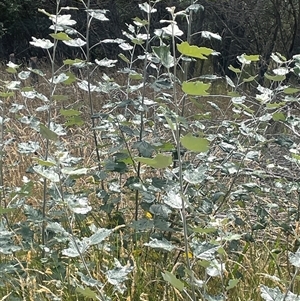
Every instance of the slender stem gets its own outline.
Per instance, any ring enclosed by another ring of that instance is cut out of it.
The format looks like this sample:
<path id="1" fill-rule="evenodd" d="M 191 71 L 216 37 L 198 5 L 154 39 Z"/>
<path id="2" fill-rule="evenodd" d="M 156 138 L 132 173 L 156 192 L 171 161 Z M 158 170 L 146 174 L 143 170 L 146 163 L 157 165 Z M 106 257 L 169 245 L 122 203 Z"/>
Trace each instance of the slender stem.
<path id="1" fill-rule="evenodd" d="M 4 174 L 3 167 L 4 169 L 3 160 L 4 156 L 3 155 L 5 150 L 4 149 L 4 134 L 5 126 L 4 128 L 5 112 L 5 103 L 3 103 L 1 110 L 2 110 L 1 114 L 2 120 L 0 127 L 0 172 L 0 203 L 5 209 L 7 205 L 5 198 L 4 176 Z M 6 214 L 5 213 L 4 217 L 8 226 L 10 224 Z M 2 204 L 3 202 L 3 206 Z"/>
<path id="2" fill-rule="evenodd" d="M 192 41 L 192 30 L 193 14 L 193 10 L 189 10 L 189 14 L 187 17 L 188 26 L 187 31 L 187 41 L 190 45 Z M 188 76 L 189 68 L 190 64 L 189 61 L 185 61 L 187 62 L 184 62 L 184 68 L 183 81 L 187 81 L 188 80 Z M 186 94 L 183 98 L 181 109 L 181 116 L 184 116 L 184 113 L 186 101 Z M 190 3 L 191 6 L 195 0 L 191 0 Z M 180 126 L 180 130 L 181 132 L 181 128 Z"/>
<path id="3" fill-rule="evenodd" d="M 101 169 L 101 159 L 99 151 L 97 135 L 95 128 L 96 124 L 96 120 L 97 119 L 93 118 L 94 112 L 94 107 L 92 97 L 90 82 L 91 81 L 90 64 L 89 66 L 90 60 L 90 27 L 92 19 L 88 12 L 87 13 L 87 18 L 86 23 L 87 21 L 86 41 L 86 52 L 87 70 L 88 100 L 89 100 L 90 112 L 92 124 L 93 139 L 95 144 L 95 149 L 97 158 L 98 168 L 99 172 Z M 86 9 L 90 9 L 90 0 L 88 0 L 86 5 Z M 102 181 L 102 185 L 103 187 L 103 183 Z"/>
<path id="4" fill-rule="evenodd" d="M 193 270 L 192 272 L 189 256 L 188 230 L 187 224 L 186 213 L 185 206 L 186 208 L 186 202 L 184 194 L 183 175 L 183 166 L 181 153 L 180 132 L 180 124 L 177 117 L 175 122 L 176 126 L 175 133 L 176 145 L 176 149 L 178 156 L 178 174 L 179 180 L 180 192 L 182 203 L 182 207 L 180 211 L 183 226 L 184 238 L 184 243 L 186 266 L 189 273 L 190 281 L 192 290 L 192 294 L 191 298 L 195 301 L 196 300 L 196 296 L 194 283 Z M 174 26 L 172 26 L 172 49 L 174 60 L 174 67 L 173 76 L 174 80 L 173 85 L 173 100 L 174 98 L 176 116 L 180 116 L 179 115 L 179 103 L 177 95 L 177 88 L 176 84 L 177 72 L 176 46 L 174 31 Z M 173 11 L 172 16 L 174 22 L 175 20 L 175 16 Z"/>
<path id="5" fill-rule="evenodd" d="M 285 301 L 294 283 L 299 270 L 299 269 L 300 268 L 296 267 L 294 275 L 293 275 L 292 279 L 289 284 L 288 288 L 287 288 L 284 296 L 282 300 Z"/>
<path id="6" fill-rule="evenodd" d="M 145 50 L 145 56 L 143 70 L 143 84 L 141 102 L 141 106 L 144 107 L 145 95 L 146 91 L 146 87 L 147 67 L 147 58 L 150 40 L 149 37 L 146 41 Z M 145 111 L 141 110 L 140 117 L 140 124 L 139 137 L 139 141 L 142 141 L 143 137 L 144 127 L 144 112 Z M 140 191 L 136 190 L 135 199 L 135 220 L 138 220 L 139 198 L 139 192 Z M 150 35 L 150 30 L 151 12 L 147 12 L 147 22 L 148 22 L 146 30 L 147 34 Z M 137 178 L 141 179 L 141 164 L 142 163 L 138 162 L 137 171 Z M 149 4 L 151 8 L 151 1 L 149 1 Z"/>
<path id="7" fill-rule="evenodd" d="M 57 44 L 57 40 L 54 40 L 53 50 L 51 56 L 49 51 L 48 54 L 50 58 L 51 64 L 51 80 L 49 84 L 50 84 L 50 104 L 49 108 L 47 112 L 47 126 L 49 129 L 50 125 L 52 116 L 51 112 L 53 105 L 53 96 L 55 92 L 55 86 L 53 80 L 54 80 L 55 68 L 55 61 Z M 42 241 L 42 245 L 45 246 L 46 244 L 46 230 L 47 222 L 46 224 L 47 206 L 47 180 L 48 179 L 44 178 L 43 183 L 43 197 L 42 214 L 43 218 L 42 229 L 42 233 L 41 237 Z M 50 146 L 50 142 L 48 138 L 46 140 L 45 158 L 44 156 L 45 161 L 47 161 L 49 154 Z M 56 4 L 56 19 L 59 13 L 60 1 L 61 0 L 57 0 Z M 45 248 L 43 248 L 42 253 L 42 257 L 45 257 Z M 55 33 L 57 33 L 57 28 L 55 25 Z M 54 23 L 57 24 L 57 19 Z"/>

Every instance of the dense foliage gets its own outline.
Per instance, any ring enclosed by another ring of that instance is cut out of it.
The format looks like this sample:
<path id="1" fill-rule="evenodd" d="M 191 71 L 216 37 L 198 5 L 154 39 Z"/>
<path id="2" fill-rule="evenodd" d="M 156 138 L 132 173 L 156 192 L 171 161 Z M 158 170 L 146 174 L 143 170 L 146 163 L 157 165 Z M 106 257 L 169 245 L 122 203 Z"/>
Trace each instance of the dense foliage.
<path id="1" fill-rule="evenodd" d="M 114 12 L 82 1 L 71 7 L 68 1 L 57 1 L 54 6 L 49 2 L 38 12 L 50 25 L 46 36 L 34 36 L 28 40 L 29 45 L 47 56 L 49 64 L 43 66 L 33 57 L 28 67 L 13 60 L 8 62 L 1 75 L 0 194 L 0 299 L 5 300 L 233 300 L 299 300 L 298 276 L 300 264 L 299 238 L 300 200 L 299 196 L 300 148 L 299 88 L 287 80 L 291 76 L 298 79 L 300 74 L 300 55 L 290 52 L 288 57 L 276 51 L 282 44 L 274 44 L 270 53 L 254 53 L 243 33 L 244 42 L 232 40 L 233 44 L 249 48 L 224 65 L 223 78 L 213 72 L 199 75 L 198 69 L 211 70 L 211 64 L 223 59 L 218 50 L 230 34 L 242 29 L 249 11 L 246 2 L 224 1 L 208 1 L 204 6 L 192 1 L 163 8 L 166 2 L 157 0 L 137 4 L 135 17 L 120 25 L 112 16 Z M 213 10 L 222 21 L 227 18 L 225 8 L 239 8 L 230 31 L 220 33 L 203 21 L 203 30 L 199 31 L 199 17 L 205 21 Z M 124 3 L 122 8 L 112 1 L 106 3 L 120 14 L 130 3 Z M 23 1 L 19 7 L 15 1 L 10 8 L 20 13 L 27 2 Z M 270 4 L 257 12 L 263 16 L 274 7 Z M 99 28 L 109 35 L 100 36 Z M 228 70 L 235 76 L 226 76 Z M 101 56 L 95 49 L 102 49 Z"/>

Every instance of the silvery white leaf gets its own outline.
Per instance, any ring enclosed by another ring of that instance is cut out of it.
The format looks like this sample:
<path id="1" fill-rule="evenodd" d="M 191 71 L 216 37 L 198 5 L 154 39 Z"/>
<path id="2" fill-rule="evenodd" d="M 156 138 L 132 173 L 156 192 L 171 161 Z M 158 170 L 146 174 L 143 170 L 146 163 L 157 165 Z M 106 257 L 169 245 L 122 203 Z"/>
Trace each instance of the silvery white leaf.
<path id="1" fill-rule="evenodd" d="M 67 26 L 71 26 L 76 24 L 77 23 L 76 21 L 71 19 L 71 15 L 70 14 L 66 14 L 64 15 L 52 15 L 49 17 L 51 21 L 58 25 Z"/>
<path id="2" fill-rule="evenodd" d="M 49 49 L 53 47 L 54 43 L 53 43 L 48 39 L 38 39 L 34 37 L 32 37 L 33 41 L 28 42 L 33 46 L 38 47 L 45 49 Z"/>
<path id="3" fill-rule="evenodd" d="M 157 9 L 153 8 L 146 2 L 145 2 L 141 4 L 139 4 L 140 9 L 144 11 L 148 14 L 153 13 L 157 11 Z"/>
<path id="4" fill-rule="evenodd" d="M 118 45 L 120 46 L 119 47 L 124 50 L 126 51 L 127 50 L 132 50 L 133 48 L 133 46 L 127 43 L 122 43 Z"/>
<path id="5" fill-rule="evenodd" d="M 300 247 L 295 253 L 289 252 L 289 260 L 292 265 L 298 268 L 300 268 Z"/>
<path id="6" fill-rule="evenodd" d="M 174 35 L 175 36 L 182 36 L 184 34 L 183 31 L 180 30 L 177 24 L 171 24 L 166 27 L 163 27 L 162 29 L 164 33 L 172 36 Z"/>
<path id="7" fill-rule="evenodd" d="M 210 263 L 209 267 L 206 268 L 206 271 L 209 276 L 213 277 L 220 276 L 224 273 L 225 267 L 223 263 L 219 263 L 216 259 L 213 259 Z"/>
<path id="8" fill-rule="evenodd" d="M 157 239 L 152 237 L 149 243 L 144 243 L 144 246 L 148 246 L 155 249 L 162 249 L 168 251 L 172 251 L 175 247 L 167 240 L 163 238 L 162 240 Z"/>
<path id="9" fill-rule="evenodd" d="M 183 208 L 182 203 L 182 199 L 179 193 L 176 193 L 172 191 L 168 193 L 166 197 L 165 195 L 164 202 L 164 203 L 172 208 L 177 209 L 181 209 Z"/>
<path id="10" fill-rule="evenodd" d="M 95 60 L 96 64 L 98 64 L 100 66 L 108 67 L 112 67 L 116 65 L 114 64 L 118 62 L 118 60 L 111 60 L 107 58 L 105 58 L 101 60 L 97 60 L 97 59 Z"/>
<path id="11" fill-rule="evenodd" d="M 65 200 L 69 206 L 69 207 L 74 213 L 81 214 L 85 214 L 92 210 L 92 207 L 88 205 L 88 201 L 87 197 L 82 197 L 74 195 L 71 195 L 67 197 L 66 196 Z"/>
<path id="12" fill-rule="evenodd" d="M 202 37 L 205 38 L 211 39 L 212 38 L 219 40 L 221 40 L 222 39 L 220 35 L 218 34 L 213 33 L 208 31 L 202 31 L 201 34 Z"/>
<path id="13" fill-rule="evenodd" d="M 87 43 L 80 38 L 77 38 L 75 39 L 70 40 L 66 41 L 68 40 L 63 40 L 62 42 L 67 45 L 73 47 L 81 47 L 85 45 Z"/>
<path id="14" fill-rule="evenodd" d="M 281 68 L 273 69 L 273 73 L 277 75 L 285 75 L 289 73 L 289 69 L 285 67 L 279 67 Z"/>
<path id="15" fill-rule="evenodd" d="M 87 10 L 86 10 L 91 17 L 96 19 L 100 21 L 109 21 L 109 20 L 105 15 L 108 11 L 109 10 L 101 9 L 89 9 Z"/>

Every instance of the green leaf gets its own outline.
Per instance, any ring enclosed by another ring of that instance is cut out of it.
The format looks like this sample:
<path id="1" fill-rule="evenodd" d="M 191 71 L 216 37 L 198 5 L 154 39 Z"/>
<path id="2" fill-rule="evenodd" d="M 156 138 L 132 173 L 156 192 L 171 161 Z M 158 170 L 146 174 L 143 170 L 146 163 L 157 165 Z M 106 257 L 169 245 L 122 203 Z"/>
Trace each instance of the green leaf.
<path id="1" fill-rule="evenodd" d="M 169 117 L 165 116 L 165 118 L 168 124 L 169 128 L 173 131 L 175 131 L 176 127 L 176 123 L 172 121 Z"/>
<path id="2" fill-rule="evenodd" d="M 47 167 L 51 167 L 56 165 L 55 162 L 47 161 L 39 159 L 38 158 L 37 162 L 39 165 Z"/>
<path id="3" fill-rule="evenodd" d="M 79 116 L 70 116 L 65 124 L 67 126 L 74 126 L 72 125 L 82 126 L 84 124 L 84 120 Z"/>
<path id="4" fill-rule="evenodd" d="M 162 273 L 163 279 L 168 282 L 174 287 L 180 291 L 182 291 L 184 288 L 184 283 L 178 279 L 176 277 L 173 273 L 167 271 L 164 273 Z"/>
<path id="5" fill-rule="evenodd" d="M 0 97 L 6 97 L 4 98 L 9 97 L 15 96 L 14 95 L 14 93 L 12 92 L 0 92 Z"/>
<path id="6" fill-rule="evenodd" d="M 285 121 L 286 119 L 285 115 L 281 112 L 277 112 L 272 115 L 272 119 L 275 121 Z"/>
<path id="7" fill-rule="evenodd" d="M 259 61 L 259 55 L 244 55 L 244 58 L 249 61 L 253 62 L 254 61 Z"/>
<path id="8" fill-rule="evenodd" d="M 65 101 L 69 99 L 68 95 L 53 95 L 52 98 L 53 100 L 58 101 Z"/>
<path id="9" fill-rule="evenodd" d="M 284 102 L 280 102 L 278 103 L 267 103 L 266 106 L 267 109 L 275 109 L 280 108 L 286 105 L 286 103 Z"/>
<path id="10" fill-rule="evenodd" d="M 237 74 L 242 72 L 241 71 L 239 68 L 237 68 L 233 67 L 232 65 L 231 65 L 227 68 Z"/>
<path id="11" fill-rule="evenodd" d="M 300 161 L 300 155 L 294 154 L 292 154 L 292 158 L 296 159 L 296 160 Z"/>
<path id="12" fill-rule="evenodd" d="M 165 168 L 171 165 L 172 163 L 172 156 L 160 154 L 158 154 L 155 158 L 151 159 L 152 158 L 136 157 L 135 160 L 137 161 L 145 164 L 151 166 L 149 167 L 158 168 Z"/>
<path id="13" fill-rule="evenodd" d="M 184 42 L 180 44 L 177 44 L 177 48 L 179 52 L 186 56 L 202 59 L 207 59 L 207 55 L 208 56 L 213 53 L 213 50 L 209 48 L 204 47 L 192 46 L 187 42 Z"/>
<path id="14" fill-rule="evenodd" d="M 63 60 L 64 65 L 69 65 L 80 64 L 85 62 L 84 60 L 78 59 L 76 58 L 75 60 L 69 59 Z"/>
<path id="15" fill-rule="evenodd" d="M 137 17 L 136 17 L 134 18 L 133 19 L 133 23 L 140 27 L 143 26 L 147 25 L 149 23 L 148 21 L 143 19 L 143 20 Z"/>
<path id="16" fill-rule="evenodd" d="M 20 90 L 23 92 L 34 92 L 34 89 L 31 87 L 24 87 Z"/>
<path id="17" fill-rule="evenodd" d="M 121 52 L 118 56 L 125 62 L 129 64 L 130 63 L 129 59 L 123 54 Z"/>
<path id="18" fill-rule="evenodd" d="M 135 80 L 141 80 L 143 78 L 142 74 L 138 73 L 129 73 L 129 78 Z"/>
<path id="19" fill-rule="evenodd" d="M 98 299 L 97 294 L 88 287 L 83 288 L 81 287 L 76 287 L 75 291 L 80 294 L 84 296 L 84 297 L 91 298 L 93 300 L 99 300 L 99 297 Z"/>
<path id="20" fill-rule="evenodd" d="M 298 93 L 300 90 L 300 89 L 296 88 L 293 88 L 290 87 L 286 88 L 282 91 L 286 94 L 291 94 Z"/>
<path id="21" fill-rule="evenodd" d="M 17 209 L 15 208 L 8 208 L 0 207 L 0 215 L 9 213 Z"/>
<path id="22" fill-rule="evenodd" d="M 209 150 L 209 142 L 208 140 L 204 138 L 196 137 L 189 133 L 180 139 L 182 145 L 189 150 L 196 152 L 205 152 Z"/>
<path id="23" fill-rule="evenodd" d="M 210 265 L 210 261 L 206 260 L 201 260 L 199 263 L 200 266 L 205 268 L 205 269 L 209 267 Z"/>
<path id="24" fill-rule="evenodd" d="M 76 81 L 76 79 L 75 75 L 71 72 L 66 72 L 66 74 L 68 77 L 63 83 L 63 85 L 69 85 Z"/>
<path id="25" fill-rule="evenodd" d="M 61 115 L 64 116 L 78 116 L 82 113 L 80 111 L 72 109 L 66 110 L 61 109 L 60 112 Z"/>
<path id="26" fill-rule="evenodd" d="M 238 279 L 230 279 L 228 283 L 228 287 L 227 285 L 226 290 L 229 290 L 233 288 L 238 284 L 240 280 Z"/>
<path id="27" fill-rule="evenodd" d="M 162 144 L 156 145 L 153 147 L 157 150 L 166 151 L 170 151 L 174 149 L 174 145 L 170 142 L 163 142 Z"/>
<path id="28" fill-rule="evenodd" d="M 272 76 L 274 75 L 270 75 L 266 73 L 265 74 L 264 76 L 266 76 L 264 77 L 272 81 L 282 81 L 286 79 L 286 76 L 284 75 L 276 75 Z"/>
<path id="29" fill-rule="evenodd" d="M 153 46 L 152 49 L 154 53 L 160 60 L 163 66 L 167 68 L 168 69 L 174 66 L 174 59 L 170 52 L 169 46 L 163 45 L 159 46 Z"/>
<path id="30" fill-rule="evenodd" d="M 130 156 L 129 155 L 125 158 L 117 160 L 119 161 L 117 162 L 122 162 L 126 164 L 127 165 L 133 165 L 134 163 L 134 162 Z"/>
<path id="31" fill-rule="evenodd" d="M 53 141 L 57 141 L 58 137 L 57 134 L 41 123 L 39 126 L 40 128 L 40 134 L 46 139 L 52 140 Z"/>
<path id="32" fill-rule="evenodd" d="M 17 70 L 15 68 L 9 67 L 6 69 L 5 70 L 5 71 L 11 74 L 13 74 L 17 73 Z"/>
<path id="33" fill-rule="evenodd" d="M 63 32 L 58 32 L 60 33 L 54 33 L 50 34 L 51 37 L 57 40 L 66 41 L 72 40 L 67 34 Z"/>
<path id="34" fill-rule="evenodd" d="M 144 44 L 146 42 L 142 39 L 135 38 L 131 39 L 131 41 L 133 44 L 140 45 Z"/>
<path id="35" fill-rule="evenodd" d="M 256 74 L 255 76 L 251 76 L 247 78 L 245 78 L 244 77 L 243 82 L 252 82 L 254 80 L 256 80 L 254 79 L 258 76 Z"/>
<path id="36" fill-rule="evenodd" d="M 223 255 L 227 255 L 227 254 L 224 248 L 223 247 L 219 247 L 217 251 L 218 254 Z"/>
<path id="37" fill-rule="evenodd" d="M 189 95 L 193 95 L 198 96 L 206 95 L 210 94 L 205 91 L 208 89 L 209 89 L 211 84 L 209 83 L 207 83 L 207 84 L 200 81 L 191 82 L 187 82 L 185 80 L 182 84 L 182 88 L 183 92 Z"/>
<path id="38" fill-rule="evenodd" d="M 236 91 L 231 91 L 226 94 L 229 96 L 234 97 L 238 97 L 241 95 Z"/>

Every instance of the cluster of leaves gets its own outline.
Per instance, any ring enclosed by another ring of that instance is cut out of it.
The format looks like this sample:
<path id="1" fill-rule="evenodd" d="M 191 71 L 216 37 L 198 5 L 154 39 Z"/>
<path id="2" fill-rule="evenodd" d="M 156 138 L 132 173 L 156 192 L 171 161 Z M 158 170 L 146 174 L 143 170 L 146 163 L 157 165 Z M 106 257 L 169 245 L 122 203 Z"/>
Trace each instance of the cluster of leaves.
<path id="1" fill-rule="evenodd" d="M 96 76 L 98 69 L 114 68 L 118 61 L 115 57 L 90 60 L 89 27 L 85 36 L 74 28 L 76 22 L 66 11 L 76 9 L 69 7 L 58 8 L 56 15 L 40 10 L 52 21 L 50 39 L 32 38 L 31 45 L 44 49 L 52 63 L 50 76 L 38 69 L 19 70 L 21 66 L 9 61 L 7 71 L 13 79 L 3 83 L 0 95 L 2 99 L 1 184 L 1 237 L 0 252 L 6 260 L 0 268 L 10 277 L 1 279 L 1 288 L 14 288 L 13 301 L 31 297 L 50 300 L 62 300 L 66 291 L 94 300 L 110 300 L 128 292 L 127 284 L 142 274 L 135 254 L 139 250 L 148 254 L 155 251 L 163 264 L 155 275 L 165 281 L 164 288 L 173 287 L 171 295 L 190 300 L 225 300 L 228 296 L 232 297 L 242 283 L 246 266 L 244 260 L 251 244 L 260 244 L 262 236 L 274 240 L 274 226 L 286 237 L 297 237 L 296 225 L 299 219 L 297 169 L 300 158 L 297 140 L 299 136 L 299 119 L 296 115 L 299 89 L 290 86 L 286 80 L 289 73 L 299 77 L 299 55 L 290 60 L 277 53 L 272 54 L 273 66 L 265 75 L 265 87 L 259 85 L 249 70 L 255 69 L 260 56 L 244 54 L 238 57 L 241 66 L 228 68 L 237 75 L 234 79 L 224 77 L 228 92 L 220 97 L 227 105 L 218 102 L 220 96 L 211 95 L 210 90 L 219 77 L 210 74 L 191 79 L 187 78 L 189 65 L 196 60 L 206 60 L 219 54 L 211 48 L 196 46 L 180 39 L 184 34 L 175 20 L 185 17 L 189 25 L 193 15 L 202 7 L 192 2 L 185 11 L 176 11 L 176 7 L 166 7 L 170 18 L 161 21 L 162 27 L 150 33 L 151 15 L 156 13 L 156 1 L 138 4 L 145 18 L 136 17 L 121 38 L 101 40 L 99 44 L 111 43 L 120 48 L 119 58 L 127 66 L 117 71 L 126 79 L 124 85 L 103 72 L 101 77 Z M 284 284 L 285 292 L 261 285 L 261 296 L 266 300 L 299 300 L 291 291 L 298 273 L 299 255 L 295 245 L 284 244 L 275 236 L 277 247 L 270 255 L 289 253 L 289 263 L 296 268 L 291 280 L 286 282 L 292 270 L 282 271 L 277 262 L 277 274 L 287 279 L 271 278 Z M 16 144 L 19 155 L 33 161 L 26 171 L 32 176 L 24 176 L 21 187 L 10 186 L 5 177 L 5 155 Z M 86 144 L 93 144 L 92 160 L 76 156 L 72 147 L 72 130 L 87 128 Z M 65 59 L 62 67 L 56 68 L 56 48 L 59 43 L 79 49 L 85 59 Z M 73 88 L 84 94 L 89 106 L 90 125 L 70 95 L 62 92 Z M 108 22 L 107 10 L 94 10 L 86 7 L 87 23 L 90 27 L 95 21 Z M 31 140 L 22 141 L 6 138 L 5 133 L 14 132 L 14 128 L 27 127 Z M 95 111 L 95 99 L 102 96 L 106 99 L 99 112 Z M 129 294 L 133 298 L 140 298 L 144 288 L 140 287 L 138 292 L 131 286 Z M 209 39 L 221 39 L 218 34 L 205 31 L 202 36 Z M 47 88 L 43 93 L 39 90 L 42 85 L 31 85 L 30 78 L 35 82 L 37 77 Z M 32 252 L 38 253 L 33 264 L 31 257 Z M 142 49 L 143 55 L 135 55 L 137 49 Z M 34 197 L 38 205 L 29 205 Z M 61 287 L 67 278 L 68 287 Z M 28 102 L 36 101 L 34 109 Z M 35 292 L 30 289 L 32 285 L 37 285 Z M 274 214 L 282 214 L 282 221 Z M 149 300 L 161 298 L 153 295 Z M 38 284 L 31 280 L 36 276 Z"/>

